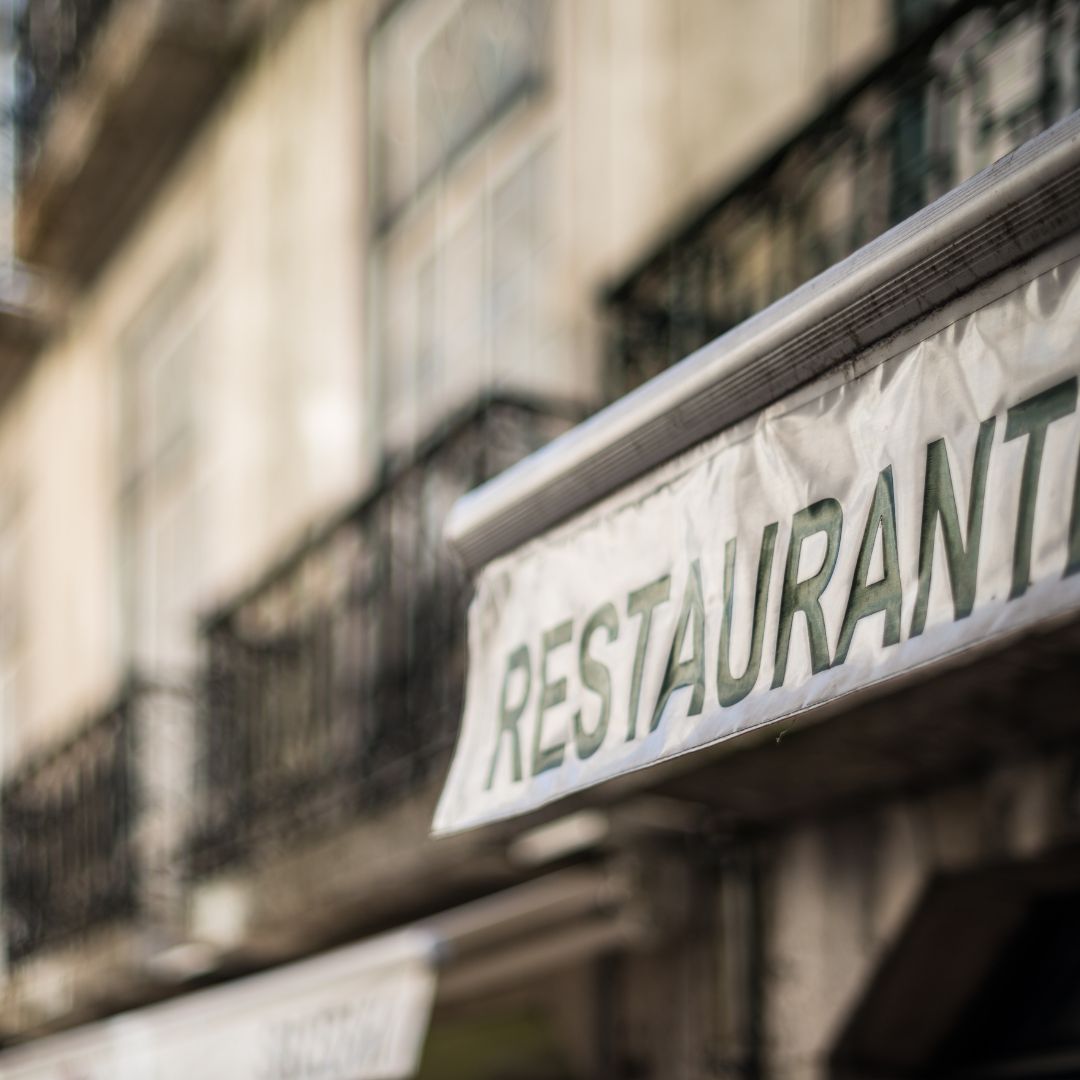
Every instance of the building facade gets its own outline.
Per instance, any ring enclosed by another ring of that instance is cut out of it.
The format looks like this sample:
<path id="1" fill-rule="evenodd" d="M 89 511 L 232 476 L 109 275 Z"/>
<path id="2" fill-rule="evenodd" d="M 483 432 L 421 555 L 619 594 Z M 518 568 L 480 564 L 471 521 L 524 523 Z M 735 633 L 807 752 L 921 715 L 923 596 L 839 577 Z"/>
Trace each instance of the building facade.
<path id="1" fill-rule="evenodd" d="M 830 266 L 1080 107 L 1080 7 L 1073 3 L 674 0 L 185 0 L 25 0 L 10 4 L 8 137 L 19 161 L 0 316 L 0 758 L 3 776 L 1 1038 L 22 1053 L 121 1013 L 216 991 L 325 950 L 450 913 L 462 954 L 441 972 L 419 1076 L 500 1078 L 917 1075 L 1021 1057 L 1046 1042 L 1035 1016 L 991 1046 L 978 1025 L 1011 1006 L 1004 944 L 1026 932 L 1033 957 L 1075 937 L 1067 912 L 1076 815 L 1070 723 L 1074 629 L 1028 642 L 1007 660 L 898 694 L 836 722 L 858 745 L 801 735 L 783 767 L 762 746 L 630 795 L 605 789 L 562 828 L 551 812 L 438 840 L 428 834 L 463 708 L 469 575 L 441 541 L 454 500 Z M 890 732 L 924 723 L 918 758 L 898 766 Z M 953 940 L 969 959 L 936 979 L 934 955 Z M 954 728 L 938 752 L 925 721 L 946 711 Z M 470 906 L 524 895 L 519 916 Z M 353 1075 L 281 1064 L 264 1075 Z"/>

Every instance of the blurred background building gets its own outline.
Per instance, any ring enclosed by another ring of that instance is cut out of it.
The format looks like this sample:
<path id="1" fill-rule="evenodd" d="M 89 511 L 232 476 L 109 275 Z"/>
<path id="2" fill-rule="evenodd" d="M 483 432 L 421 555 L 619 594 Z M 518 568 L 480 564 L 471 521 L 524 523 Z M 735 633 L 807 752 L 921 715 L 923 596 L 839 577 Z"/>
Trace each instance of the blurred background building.
<path id="1" fill-rule="evenodd" d="M 436 842 L 427 833 L 461 714 L 468 584 L 439 541 L 453 499 L 832 264 L 1080 105 L 1080 5 L 1072 1 L 756 0 L 3 0 L 0 90 L 0 741 L 3 781 L 1 1038 L 17 1043 L 368 936 L 566 870 L 624 876 L 627 902 L 603 898 L 589 877 L 584 911 L 563 916 L 568 947 L 530 950 L 509 932 L 479 976 L 441 983 L 421 1076 L 486 1078 L 823 1076 L 848 1048 L 886 1076 L 917 1073 L 1013 1053 L 1013 1044 L 972 1049 L 960 1021 L 1023 904 L 974 916 L 963 892 L 947 891 L 945 908 L 982 934 L 965 975 L 935 988 L 933 954 L 960 931 L 933 907 L 914 968 L 894 1014 L 870 994 L 886 957 L 900 955 L 914 904 L 945 870 L 1006 861 L 1015 842 L 1033 859 L 1066 839 L 1068 761 L 1030 748 L 1012 773 L 1015 747 L 968 741 L 926 785 L 917 769 L 897 780 L 867 768 L 842 791 L 803 792 L 786 817 L 718 811 L 709 791 L 733 777 L 702 771 L 696 785 L 605 805 L 549 852 L 532 819 Z M 1058 641 L 1012 662 L 1039 673 L 1048 714 L 1068 700 L 1073 647 Z M 1055 908 L 1031 950 L 1080 955 L 1076 927 Z M 943 707 L 941 696 L 892 703 L 893 717 Z M 1064 1025 L 1080 1047 L 1075 995 Z M 642 891 L 649 910 L 627 916 Z"/>

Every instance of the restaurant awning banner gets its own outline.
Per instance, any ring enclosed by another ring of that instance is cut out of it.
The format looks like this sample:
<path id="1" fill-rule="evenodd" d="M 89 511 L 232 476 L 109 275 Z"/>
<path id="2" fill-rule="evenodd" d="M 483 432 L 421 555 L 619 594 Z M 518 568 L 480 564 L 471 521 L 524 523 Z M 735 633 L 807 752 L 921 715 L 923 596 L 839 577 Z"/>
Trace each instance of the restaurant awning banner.
<path id="1" fill-rule="evenodd" d="M 829 705 L 1080 609 L 1080 410 L 1080 277 L 1076 260 L 1062 264 L 894 355 L 879 348 L 688 451 L 558 527 L 487 565 L 479 574 L 469 622 L 470 670 L 461 736 L 433 826 L 441 834 L 521 813 L 600 782 Z"/>
<path id="2" fill-rule="evenodd" d="M 402 1080 L 415 1074 L 425 1040 L 435 988 L 435 938 L 420 930 L 405 930 L 278 969 L 125 1014 L 0 1054 L 0 1076 L 5 1080 L 335 1080 Z"/>

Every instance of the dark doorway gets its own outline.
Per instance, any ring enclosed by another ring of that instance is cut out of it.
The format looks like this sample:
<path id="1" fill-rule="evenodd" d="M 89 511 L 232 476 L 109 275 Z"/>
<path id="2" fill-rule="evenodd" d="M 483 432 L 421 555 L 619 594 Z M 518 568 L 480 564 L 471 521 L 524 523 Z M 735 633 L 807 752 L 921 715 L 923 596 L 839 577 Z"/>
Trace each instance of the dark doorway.
<path id="1" fill-rule="evenodd" d="M 983 870 L 934 882 L 881 966 L 842 1035 L 833 1054 L 834 1074 L 847 1080 L 930 1077 L 940 1080 L 986 1080 L 1022 1077 L 1031 1080 L 1080 1076 L 1080 857 L 1074 852 L 1053 859 Z"/>
<path id="2" fill-rule="evenodd" d="M 1044 1078 L 1080 1075 L 1080 890 L 1037 897 L 998 958 L 983 985 L 938 1054 L 938 1070 L 942 1075 L 973 1078 L 1010 1077 Z"/>

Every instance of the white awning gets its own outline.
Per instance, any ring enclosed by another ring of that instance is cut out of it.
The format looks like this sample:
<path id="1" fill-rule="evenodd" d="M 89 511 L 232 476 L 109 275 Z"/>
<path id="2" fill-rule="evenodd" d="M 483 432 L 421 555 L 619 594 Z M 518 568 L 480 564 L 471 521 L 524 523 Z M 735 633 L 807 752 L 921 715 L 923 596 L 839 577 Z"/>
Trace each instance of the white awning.
<path id="1" fill-rule="evenodd" d="M 435 937 L 424 930 L 410 929 L 344 948 L 320 956 L 35 1041 L 0 1054 L 0 1076 L 7 1080 L 248 1080 L 396 1080 L 414 1075 L 427 1031 L 435 986 Z"/>
<path id="2" fill-rule="evenodd" d="M 448 527 L 450 539 L 469 561 L 483 563 L 469 617 L 470 668 L 461 734 L 433 830 L 456 831 L 528 811 L 575 791 L 891 684 L 1048 620 L 1080 612 L 1080 116 L 1074 116 L 816 280 L 457 504 Z"/>
<path id="3" fill-rule="evenodd" d="M 666 917 L 654 910 L 664 889 L 640 889 L 641 860 L 559 870 L 387 934 L 308 959 L 36 1040 L 0 1053 L 0 1079 L 15 1080 L 405 1080 L 418 1070 L 437 990 L 441 1000 L 455 1001 L 498 992 L 603 951 L 633 946 L 659 931 Z"/>

